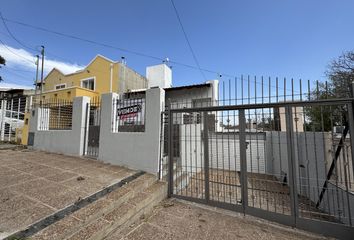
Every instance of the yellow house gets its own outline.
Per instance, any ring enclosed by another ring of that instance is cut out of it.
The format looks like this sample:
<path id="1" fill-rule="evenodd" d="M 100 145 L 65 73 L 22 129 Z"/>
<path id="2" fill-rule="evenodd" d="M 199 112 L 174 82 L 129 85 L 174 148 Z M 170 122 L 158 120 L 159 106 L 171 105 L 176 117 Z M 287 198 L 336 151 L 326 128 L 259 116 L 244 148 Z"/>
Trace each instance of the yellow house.
<path id="1" fill-rule="evenodd" d="M 45 101 L 59 99 L 68 101 L 72 101 L 76 97 L 82 96 L 95 97 L 100 97 L 100 94 L 112 92 L 122 93 L 130 90 L 147 88 L 148 84 L 147 78 L 143 76 L 126 66 L 124 61 L 120 62 L 111 60 L 101 55 L 97 55 L 85 68 L 76 72 L 68 74 L 65 74 L 56 68 L 52 69 L 44 79 L 43 91 L 42 94 L 38 93 L 36 101 L 40 98 Z M 22 144 L 27 145 L 28 133 L 28 125 L 30 114 L 26 114 L 24 127 L 21 130 L 22 137 L 21 142 Z M 37 89 L 41 87 L 39 82 L 37 84 Z"/>
<path id="2" fill-rule="evenodd" d="M 55 99 L 71 100 L 76 97 L 81 96 L 96 97 L 104 93 L 113 92 L 123 93 L 129 90 L 146 88 L 148 84 L 147 79 L 127 66 L 124 62 L 113 61 L 101 55 L 97 55 L 85 68 L 76 72 L 68 74 L 64 74 L 59 70 L 55 68 L 45 77 L 44 81 L 43 92 L 41 96 L 42 100 Z"/>

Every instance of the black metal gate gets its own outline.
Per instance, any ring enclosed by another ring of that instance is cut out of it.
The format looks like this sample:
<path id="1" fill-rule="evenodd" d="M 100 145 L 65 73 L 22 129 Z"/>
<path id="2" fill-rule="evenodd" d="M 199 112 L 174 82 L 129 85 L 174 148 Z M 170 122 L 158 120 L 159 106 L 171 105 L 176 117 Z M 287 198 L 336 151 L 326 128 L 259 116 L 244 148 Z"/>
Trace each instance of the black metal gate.
<path id="1" fill-rule="evenodd" d="M 101 103 L 100 98 L 91 98 L 90 104 L 87 104 L 86 115 L 87 113 L 87 118 L 86 130 L 87 136 L 85 136 L 84 153 L 86 156 L 90 157 L 97 158 L 99 153 L 99 143 L 100 135 L 101 107 Z"/>
<path id="2" fill-rule="evenodd" d="M 169 196 L 211 205 L 241 212 L 307 230 L 344 239 L 351 239 L 354 235 L 354 167 L 353 163 L 354 149 L 354 135 L 353 108 L 351 99 L 313 101 L 214 106 L 201 108 L 169 108 L 168 113 L 168 165 Z M 184 121 L 187 115 L 190 121 Z"/>

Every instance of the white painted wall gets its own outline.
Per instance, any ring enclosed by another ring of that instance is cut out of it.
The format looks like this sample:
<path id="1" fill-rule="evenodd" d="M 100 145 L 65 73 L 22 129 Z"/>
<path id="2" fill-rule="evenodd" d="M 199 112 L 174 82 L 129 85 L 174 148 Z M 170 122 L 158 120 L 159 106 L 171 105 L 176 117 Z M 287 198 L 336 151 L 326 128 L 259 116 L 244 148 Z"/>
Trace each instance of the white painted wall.
<path id="1" fill-rule="evenodd" d="M 180 126 L 180 165 L 183 171 L 190 173 L 194 173 L 202 171 L 202 168 L 204 168 L 204 148 L 202 136 L 202 124 L 184 124 Z"/>
<path id="2" fill-rule="evenodd" d="M 217 169 L 222 169 L 234 171 L 240 171 L 241 167 L 240 148 L 239 133 L 229 133 L 225 132 L 223 133 L 209 134 L 209 151 L 210 167 Z M 246 140 L 247 144 L 246 155 L 247 172 L 258 173 L 265 173 L 265 142 L 263 134 L 253 135 L 246 134 Z"/>
<path id="3" fill-rule="evenodd" d="M 354 193 L 345 191 L 345 188 L 336 187 L 333 183 L 329 182 L 327 191 L 325 193 L 323 199 L 325 200 L 321 202 L 320 208 L 326 212 L 330 213 L 331 215 L 336 216 L 336 218 L 347 224 L 349 224 L 350 223 L 349 218 L 349 211 L 350 209 L 351 219 L 352 223 L 354 219 Z"/>
<path id="4" fill-rule="evenodd" d="M 73 109 L 72 130 L 39 130 L 40 122 L 40 112 L 43 110 L 39 108 L 34 109 L 34 114 L 30 119 L 30 127 L 29 132 L 34 132 L 34 140 L 33 149 L 45 151 L 50 152 L 60 153 L 68 155 L 74 155 L 79 156 L 83 154 L 83 148 L 85 131 L 86 105 L 90 101 L 90 97 L 78 97 L 74 99 L 73 105 Z"/>
<path id="5" fill-rule="evenodd" d="M 212 80 L 205 83 L 210 83 L 211 85 L 212 86 L 207 85 L 198 87 L 199 88 L 195 87 L 188 88 L 188 87 L 181 89 L 170 89 L 166 90 L 166 103 L 171 101 L 172 107 L 173 108 L 180 108 L 189 107 L 187 108 L 193 107 L 192 105 L 192 101 L 196 99 L 205 99 L 209 98 L 211 99 L 213 104 L 211 105 L 215 105 L 217 100 L 218 100 L 218 80 Z"/>
<path id="6" fill-rule="evenodd" d="M 118 95 L 114 93 L 102 95 L 102 104 L 101 121 L 100 138 L 99 159 L 105 162 L 128 167 L 133 169 L 142 170 L 154 174 L 158 173 L 160 147 L 160 138 L 161 112 L 164 108 L 165 91 L 160 88 L 154 88 L 146 91 L 145 124 L 145 132 L 112 132 L 113 106 L 113 101 L 118 98 Z"/>
<path id="7" fill-rule="evenodd" d="M 215 169 L 221 169 L 233 171 L 240 171 L 240 147 L 238 134 L 216 133 L 209 133 L 208 139 L 209 157 L 209 167 Z M 204 166 L 204 144 L 202 134 L 203 124 L 184 124 L 180 126 L 180 158 L 182 169 L 188 172 L 199 172 Z M 266 168 L 265 149 L 265 142 L 263 134 L 258 136 L 254 135 L 247 135 L 246 138 L 248 143 L 246 151 L 246 155 L 247 171 L 255 173 L 265 173 Z"/>
<path id="8" fill-rule="evenodd" d="M 165 64 L 158 64 L 160 65 L 150 66 L 146 68 L 146 76 L 148 80 L 148 88 L 157 87 L 164 88 L 168 88 L 172 87 L 172 71 L 170 67 L 169 67 Z"/>

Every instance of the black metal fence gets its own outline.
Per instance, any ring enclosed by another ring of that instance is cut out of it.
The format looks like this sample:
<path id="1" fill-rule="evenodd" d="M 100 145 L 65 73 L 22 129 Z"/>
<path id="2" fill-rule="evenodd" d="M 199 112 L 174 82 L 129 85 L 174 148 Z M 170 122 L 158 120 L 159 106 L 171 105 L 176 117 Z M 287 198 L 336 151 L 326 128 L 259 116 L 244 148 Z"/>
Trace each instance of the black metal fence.
<path id="1" fill-rule="evenodd" d="M 168 138 L 161 138 L 163 148 L 161 152 L 161 177 L 167 177 L 169 184 L 169 195 L 176 197 L 230 209 L 272 220 L 285 224 L 337 237 L 350 239 L 354 234 L 354 199 L 353 186 L 354 182 L 353 145 L 354 128 L 352 99 L 331 99 L 313 100 L 306 101 L 292 101 L 269 103 L 250 103 L 238 105 L 229 104 L 195 108 L 170 108 L 162 117 L 169 123 L 164 125 L 168 130 Z M 186 116 L 195 118 L 185 122 Z"/>
<path id="2" fill-rule="evenodd" d="M 145 132 L 145 98 L 125 98 L 123 99 L 115 99 L 113 102 L 113 109 L 114 109 L 112 129 L 113 132 Z"/>
<path id="3" fill-rule="evenodd" d="M 39 126 L 39 130 L 72 130 L 73 105 L 72 101 L 61 99 L 50 99 L 46 100 L 43 100 L 38 108 L 40 109 L 39 114 L 40 121 Z"/>
<path id="4" fill-rule="evenodd" d="M 91 157 L 98 157 L 99 151 L 100 128 L 101 116 L 101 98 L 99 97 L 92 97 L 89 104 L 87 104 L 86 109 L 86 118 L 88 122 L 86 124 L 86 133 L 84 147 L 87 147 L 84 150 L 85 155 Z"/>
<path id="5" fill-rule="evenodd" d="M 6 141 L 11 142 L 20 140 L 21 136 L 20 131 L 24 125 L 25 114 L 26 110 L 29 105 L 29 99 L 24 96 L 20 97 L 9 97 L 0 99 L 0 141 Z"/>

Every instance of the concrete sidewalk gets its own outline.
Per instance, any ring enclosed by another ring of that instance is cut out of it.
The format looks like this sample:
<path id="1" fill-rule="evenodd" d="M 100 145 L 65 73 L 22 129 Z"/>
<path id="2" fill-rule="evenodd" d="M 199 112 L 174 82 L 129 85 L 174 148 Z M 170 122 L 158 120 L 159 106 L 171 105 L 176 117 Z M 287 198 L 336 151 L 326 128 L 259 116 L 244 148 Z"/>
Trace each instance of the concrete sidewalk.
<path id="1" fill-rule="evenodd" d="M 106 164 L 93 160 L 35 151 L 15 149 L 11 150 L 0 150 L 0 239 L 24 228 L 45 217 L 49 216 L 57 211 L 66 207 L 85 197 L 89 196 L 106 187 L 121 180 L 126 177 L 136 173 L 134 171 L 124 168 Z"/>
<path id="2" fill-rule="evenodd" d="M 178 240 L 193 239 L 205 239 L 216 240 L 221 239 L 225 240 L 244 239 L 248 240 L 255 239 L 277 239 L 281 240 L 286 239 L 329 239 L 324 237 L 272 223 L 267 221 L 233 212 L 214 208 L 202 205 L 171 199 L 163 202 L 157 207 L 152 215 L 141 221 L 136 223 L 125 230 L 125 234 L 119 233 L 112 233 L 106 240 L 134 240 L 149 239 L 160 240 L 174 239 Z"/>

